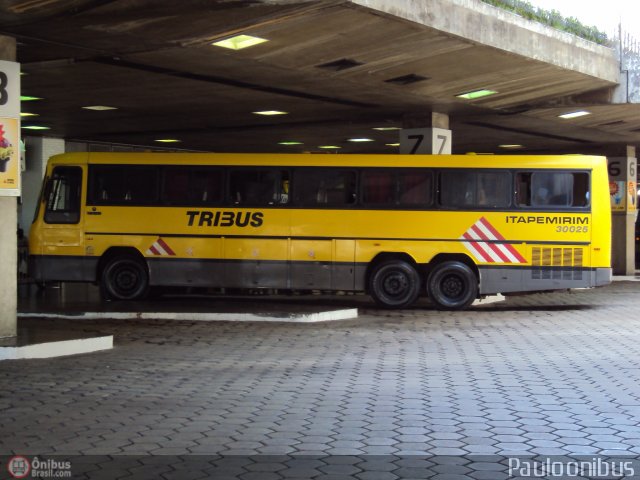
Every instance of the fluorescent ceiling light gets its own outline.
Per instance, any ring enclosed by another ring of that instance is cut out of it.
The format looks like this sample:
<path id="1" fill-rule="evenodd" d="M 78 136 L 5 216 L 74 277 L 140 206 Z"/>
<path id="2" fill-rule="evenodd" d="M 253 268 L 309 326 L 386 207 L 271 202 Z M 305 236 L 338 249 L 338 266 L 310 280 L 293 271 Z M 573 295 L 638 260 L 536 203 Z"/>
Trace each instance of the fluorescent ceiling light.
<path id="1" fill-rule="evenodd" d="M 26 117 L 39 116 L 39 114 L 26 112 L 21 112 L 20 115 L 22 117 Z"/>
<path id="2" fill-rule="evenodd" d="M 277 143 L 280 145 L 290 146 L 297 145 L 302 145 L 303 143 L 304 142 L 294 141 L 282 141 Z"/>
<path id="3" fill-rule="evenodd" d="M 323 149 L 339 149 L 343 147 L 332 145 L 320 145 L 322 146 L 318 146 L 318 148 Z"/>
<path id="4" fill-rule="evenodd" d="M 399 147 L 400 145 L 400 143 L 388 143 L 384 145 L 387 145 L 385 146 L 394 147 Z"/>
<path id="5" fill-rule="evenodd" d="M 568 119 L 570 119 L 588 115 L 592 113 L 587 111 L 582 110 L 580 111 L 576 111 L 558 115 L 559 118 Z"/>
<path id="6" fill-rule="evenodd" d="M 155 142 L 162 143 L 178 143 L 182 141 L 178 139 L 177 139 L 156 139 Z"/>
<path id="7" fill-rule="evenodd" d="M 265 39 L 248 35 L 238 35 L 223 40 L 212 43 L 212 45 L 233 50 L 239 50 L 260 44 L 269 41 Z"/>
<path id="8" fill-rule="evenodd" d="M 37 125 L 28 125 L 26 126 L 22 126 L 21 128 L 29 130 L 48 130 L 51 128 L 49 127 Z"/>
<path id="9" fill-rule="evenodd" d="M 518 149 L 523 148 L 523 145 L 519 144 L 502 144 L 498 146 L 499 148 L 508 149 Z"/>
<path id="10" fill-rule="evenodd" d="M 496 94 L 498 92 L 493 90 L 487 89 L 476 90 L 456 95 L 456 97 L 462 99 L 471 100 L 480 98 Z"/>
<path id="11" fill-rule="evenodd" d="M 82 109 L 97 111 L 101 111 L 114 110 L 118 108 L 116 107 L 106 106 L 100 105 L 97 105 L 93 106 L 83 106 Z"/>
<path id="12" fill-rule="evenodd" d="M 375 127 L 372 129 L 379 131 L 390 131 L 401 130 L 401 128 L 399 127 Z"/>
<path id="13" fill-rule="evenodd" d="M 347 140 L 350 142 L 359 143 L 368 142 L 372 142 L 375 140 L 368 138 L 351 138 Z"/>
<path id="14" fill-rule="evenodd" d="M 40 97 L 31 96 L 21 95 L 20 98 L 21 101 L 33 101 L 42 100 L 42 98 Z"/>
<path id="15" fill-rule="evenodd" d="M 256 111 L 252 112 L 253 114 L 266 116 L 283 115 L 288 114 L 288 112 L 281 111 L 275 110 L 267 110 L 263 111 Z"/>

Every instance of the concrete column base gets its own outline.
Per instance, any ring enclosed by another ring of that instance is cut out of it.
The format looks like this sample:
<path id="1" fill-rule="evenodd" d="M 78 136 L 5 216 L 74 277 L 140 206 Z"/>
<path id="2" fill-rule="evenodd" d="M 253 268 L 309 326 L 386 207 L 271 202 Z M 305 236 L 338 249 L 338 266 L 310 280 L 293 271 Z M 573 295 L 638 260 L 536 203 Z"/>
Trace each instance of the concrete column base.
<path id="1" fill-rule="evenodd" d="M 622 212 L 618 214 L 614 212 L 612 216 L 612 267 L 614 275 L 634 275 L 635 271 L 635 225 L 636 217 L 635 213 L 630 213 Z"/>
<path id="2" fill-rule="evenodd" d="M 17 201 L 16 197 L 0 197 L 0 251 L 0 338 L 17 336 Z"/>

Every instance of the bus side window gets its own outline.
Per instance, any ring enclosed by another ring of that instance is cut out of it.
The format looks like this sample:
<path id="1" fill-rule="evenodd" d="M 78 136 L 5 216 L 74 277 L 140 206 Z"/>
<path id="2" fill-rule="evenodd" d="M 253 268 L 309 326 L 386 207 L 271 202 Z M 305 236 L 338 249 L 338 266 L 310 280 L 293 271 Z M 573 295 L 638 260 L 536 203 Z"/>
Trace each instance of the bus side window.
<path id="1" fill-rule="evenodd" d="M 280 204 L 284 204 L 288 201 L 288 197 L 282 195 L 286 179 L 288 181 L 288 172 L 274 169 L 239 169 L 233 170 L 229 173 L 229 188 L 232 202 L 237 205 L 266 206 Z"/>
<path id="2" fill-rule="evenodd" d="M 533 207 L 558 208 L 585 207 L 589 205 L 589 174 L 585 172 L 545 171 L 523 172 L 517 174 L 516 187 L 516 202 L 518 206 Z"/>
<path id="3" fill-rule="evenodd" d="M 413 207 L 424 207 L 431 206 L 433 201 L 433 175 L 431 171 L 412 171 L 406 172 L 400 171 L 398 174 L 398 183 L 399 195 L 398 204 L 402 206 Z"/>
<path id="4" fill-rule="evenodd" d="M 123 165 L 89 165 L 89 175 L 87 204 L 92 205 L 152 205 L 158 203 L 159 168 L 155 166 Z"/>
<path id="5" fill-rule="evenodd" d="M 179 167 L 177 168 L 169 167 L 164 172 L 162 194 L 163 199 L 167 204 L 179 205 L 187 203 L 189 196 L 189 174 L 188 170 Z"/>
<path id="6" fill-rule="evenodd" d="M 532 190 L 534 194 L 532 201 L 532 206 L 565 207 L 570 206 L 572 202 L 573 184 L 573 176 L 571 173 L 559 172 L 534 172 L 532 176 Z"/>
<path id="7" fill-rule="evenodd" d="M 351 205 L 355 203 L 356 197 L 356 176 L 354 171 L 314 168 L 300 169 L 295 172 L 294 181 L 295 188 L 294 193 L 296 203 L 303 206 L 333 206 L 337 207 Z"/>
<path id="8" fill-rule="evenodd" d="M 126 186 L 124 199 L 126 203 L 137 205 L 152 205 L 158 203 L 158 177 L 159 169 L 154 166 L 123 166 L 122 168 Z"/>
<path id="9" fill-rule="evenodd" d="M 573 201 L 572 206 L 577 207 L 584 207 L 589 206 L 590 202 L 589 201 L 590 194 L 589 187 L 589 174 L 580 172 L 578 173 L 574 173 L 573 192 Z"/>
<path id="10" fill-rule="evenodd" d="M 88 204 L 106 205 L 120 202 L 124 200 L 125 194 L 122 178 L 122 173 L 119 167 L 107 165 L 89 165 L 89 181 Z"/>
<path id="11" fill-rule="evenodd" d="M 219 204 L 222 200 L 223 185 L 222 181 L 223 175 L 221 168 L 215 168 L 187 166 L 168 166 L 163 169 L 161 189 L 161 202 L 170 205 L 212 205 Z"/>
<path id="12" fill-rule="evenodd" d="M 476 175 L 472 172 L 464 170 L 452 170 L 442 171 L 440 175 L 440 202 L 442 206 L 452 208 L 466 208 L 473 207 L 476 203 Z"/>
<path id="13" fill-rule="evenodd" d="M 478 207 L 499 208 L 504 208 L 510 206 L 511 200 L 511 176 L 509 172 L 503 171 L 495 171 L 491 172 L 477 172 L 477 197 L 476 202 Z"/>
<path id="14" fill-rule="evenodd" d="M 516 181 L 516 206 L 531 206 L 531 173 L 525 172 L 527 173 L 522 172 L 517 174 Z"/>
<path id="15" fill-rule="evenodd" d="M 79 222 L 80 216 L 80 201 L 82 181 L 82 170 L 78 167 L 56 167 L 53 172 L 47 191 L 46 208 L 44 216 L 45 222 L 51 224 L 74 224 Z"/>
<path id="16" fill-rule="evenodd" d="M 442 206 L 459 209 L 485 209 L 504 208 L 511 205 L 511 176 L 509 172 L 501 170 L 492 171 L 468 170 L 463 169 L 455 170 L 441 171 L 440 178 L 440 201 Z"/>
<path id="17" fill-rule="evenodd" d="M 192 203 L 197 204 L 216 204 L 220 203 L 222 199 L 223 185 L 222 178 L 223 180 L 222 170 L 215 168 L 208 168 L 210 169 L 195 170 L 191 172 L 189 186 L 190 184 L 190 192 Z"/>
<path id="18" fill-rule="evenodd" d="M 362 174 L 361 178 L 362 186 L 362 200 L 365 205 L 391 206 L 395 203 L 394 194 L 395 193 L 394 176 L 392 172 L 381 170 L 365 170 Z"/>

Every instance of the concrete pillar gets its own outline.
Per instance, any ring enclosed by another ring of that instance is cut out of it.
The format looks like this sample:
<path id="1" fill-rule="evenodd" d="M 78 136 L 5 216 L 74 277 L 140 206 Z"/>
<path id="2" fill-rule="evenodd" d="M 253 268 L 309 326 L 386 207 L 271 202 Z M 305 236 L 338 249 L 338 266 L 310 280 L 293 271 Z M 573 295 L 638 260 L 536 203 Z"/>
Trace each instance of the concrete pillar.
<path id="1" fill-rule="evenodd" d="M 13 196 L 0 196 L 0 260 L 0 308 L 0 337 L 11 337 L 17 335 L 17 237 L 16 233 L 17 227 L 17 198 Z M 15 39 L 0 35 L 0 60 L 16 61 L 16 44 Z"/>
<path id="2" fill-rule="evenodd" d="M 449 129 L 449 118 L 447 114 L 436 112 L 432 112 L 425 114 L 408 114 L 403 117 L 403 128 L 400 133 L 400 154 L 451 154 L 452 144 L 452 133 Z"/>
<path id="3" fill-rule="evenodd" d="M 626 147 L 625 156 L 608 156 L 608 162 L 611 198 L 612 216 L 612 267 L 614 275 L 635 275 L 635 224 L 637 216 L 637 163 L 635 147 Z"/>
<path id="4" fill-rule="evenodd" d="M 25 170 L 22 177 L 22 203 L 20 211 L 20 225 L 24 232 L 25 237 L 28 237 L 31 223 L 32 222 L 48 160 L 51 156 L 65 152 L 65 142 L 63 139 L 40 137 L 25 137 L 25 143 L 26 149 Z"/>

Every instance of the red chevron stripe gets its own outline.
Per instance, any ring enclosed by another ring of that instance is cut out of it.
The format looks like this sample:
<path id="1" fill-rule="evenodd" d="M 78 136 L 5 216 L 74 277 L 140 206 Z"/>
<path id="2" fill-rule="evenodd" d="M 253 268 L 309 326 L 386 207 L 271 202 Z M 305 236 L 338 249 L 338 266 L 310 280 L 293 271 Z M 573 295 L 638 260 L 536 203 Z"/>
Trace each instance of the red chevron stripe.
<path id="1" fill-rule="evenodd" d="M 478 222 L 482 223 L 483 226 L 492 233 L 495 237 L 495 239 L 504 241 L 505 239 L 486 219 L 485 217 L 481 217 Z"/>
<path id="2" fill-rule="evenodd" d="M 526 263 L 526 259 L 510 244 L 505 244 L 504 246 L 509 249 L 509 252 L 513 254 L 520 263 Z"/>
<path id="3" fill-rule="evenodd" d="M 480 221 L 498 240 L 505 241 L 506 239 L 483 217 L 481 217 Z M 515 249 L 512 244 L 503 244 L 503 247 L 508 249 L 509 252 L 521 263 L 526 263 L 526 259 Z"/>
<path id="4" fill-rule="evenodd" d="M 468 232 L 465 232 L 463 236 L 463 237 L 469 241 L 469 242 L 481 256 L 485 262 L 493 262 L 493 259 L 489 256 L 481 245 L 473 238 L 471 236 Z"/>
<path id="5" fill-rule="evenodd" d="M 489 249 L 493 252 L 499 257 L 501 261 L 506 263 L 510 263 L 510 259 L 504 254 L 499 245 L 494 244 L 489 242 L 493 239 L 489 238 L 475 225 L 470 228 L 481 238 L 488 241 L 486 243 L 482 243 L 482 248 Z M 496 262 L 492 257 L 491 260 L 492 262 Z"/>
<path id="6" fill-rule="evenodd" d="M 176 254 L 162 238 L 157 238 L 159 239 L 155 242 L 157 243 L 171 256 L 175 256 Z"/>

